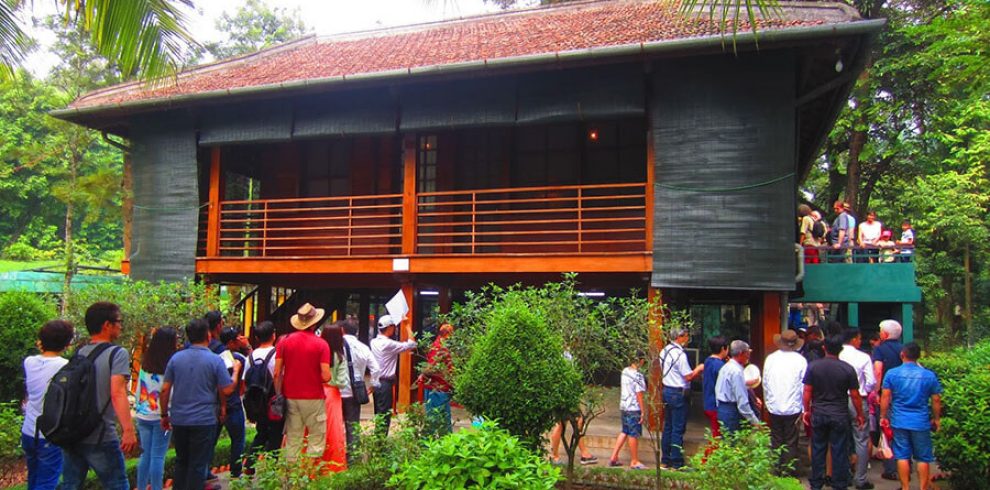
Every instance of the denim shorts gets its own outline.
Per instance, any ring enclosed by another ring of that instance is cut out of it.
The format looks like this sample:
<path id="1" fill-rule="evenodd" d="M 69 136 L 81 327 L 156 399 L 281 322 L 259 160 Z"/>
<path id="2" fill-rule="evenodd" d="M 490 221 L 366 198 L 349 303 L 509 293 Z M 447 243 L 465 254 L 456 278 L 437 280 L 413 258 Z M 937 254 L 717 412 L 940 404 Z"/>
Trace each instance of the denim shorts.
<path id="1" fill-rule="evenodd" d="M 893 428 L 894 435 L 892 443 L 892 449 L 895 460 L 909 460 L 913 459 L 918 462 L 929 463 L 934 462 L 931 434 L 930 430 L 918 431 Z"/>
<path id="2" fill-rule="evenodd" d="M 642 425 L 640 421 L 642 415 L 641 411 L 621 411 L 622 429 L 622 433 L 630 437 L 634 437 L 636 438 L 641 437 L 642 431 Z"/>

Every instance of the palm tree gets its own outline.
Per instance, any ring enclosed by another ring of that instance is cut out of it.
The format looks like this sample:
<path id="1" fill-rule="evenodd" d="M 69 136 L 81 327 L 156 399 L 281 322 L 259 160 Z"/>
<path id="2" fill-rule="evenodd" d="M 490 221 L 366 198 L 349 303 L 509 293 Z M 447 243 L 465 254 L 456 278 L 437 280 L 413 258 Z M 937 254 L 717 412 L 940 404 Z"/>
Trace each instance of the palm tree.
<path id="1" fill-rule="evenodd" d="M 120 67 L 125 77 L 138 76 L 146 80 L 155 80 L 173 73 L 179 65 L 184 46 L 195 43 L 186 28 L 186 16 L 182 9 L 193 7 L 192 0 L 54 0 L 62 9 L 66 23 L 78 23 L 88 33 L 97 51 Z M 32 42 L 19 25 L 16 14 L 31 7 L 31 0 L 0 0 L 0 80 L 9 78 L 23 59 L 26 51 Z"/>

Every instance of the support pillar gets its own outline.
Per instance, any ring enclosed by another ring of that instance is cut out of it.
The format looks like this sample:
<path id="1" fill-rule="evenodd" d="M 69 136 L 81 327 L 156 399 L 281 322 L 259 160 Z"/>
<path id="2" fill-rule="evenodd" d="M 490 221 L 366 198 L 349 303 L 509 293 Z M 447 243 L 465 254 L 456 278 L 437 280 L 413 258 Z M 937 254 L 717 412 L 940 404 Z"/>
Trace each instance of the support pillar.
<path id="1" fill-rule="evenodd" d="M 358 339 L 365 344 L 369 344 L 370 341 L 369 336 L 370 312 L 370 294 L 367 290 L 360 293 L 360 298 L 358 320 L 359 326 Z"/>
<path id="2" fill-rule="evenodd" d="M 440 314 L 448 314 L 450 311 L 452 302 L 451 299 L 451 294 L 450 288 L 442 285 L 439 289 L 439 298 L 438 305 Z"/>
<path id="3" fill-rule="evenodd" d="M 913 304 L 909 303 L 902 303 L 901 308 L 902 342 L 906 343 L 914 341 L 913 334 Z"/>
<path id="4" fill-rule="evenodd" d="M 757 362 L 761 364 L 766 355 L 774 350 L 773 336 L 782 332 L 782 325 L 783 297 L 782 293 L 776 292 L 764 292 L 762 298 L 761 310 L 762 314 L 761 328 L 755 330 L 751 332 L 751 347 L 753 350 L 753 362 Z"/>
<path id="5" fill-rule="evenodd" d="M 848 303 L 847 308 L 847 326 L 852 327 L 859 328 L 859 303 Z"/>
<path id="6" fill-rule="evenodd" d="M 259 285 L 257 292 L 256 320 L 254 323 L 260 322 L 268 319 L 272 311 L 271 307 L 272 289 L 270 285 Z M 246 324 L 245 325 L 244 334 L 246 338 L 250 339 L 251 326 Z"/>
<path id="7" fill-rule="evenodd" d="M 417 199 L 416 195 L 417 185 L 417 177 L 416 168 L 417 150 L 416 139 L 414 135 L 405 135 L 403 141 L 403 194 L 402 201 L 403 205 L 402 212 L 402 254 L 407 256 L 414 255 L 416 246 L 416 229 Z"/>
<path id="8" fill-rule="evenodd" d="M 209 199 L 208 207 L 207 236 L 206 253 L 207 257 L 215 257 L 219 256 L 220 242 L 220 219 L 221 215 L 220 211 L 221 183 L 222 178 L 221 171 L 221 152 L 219 147 L 213 147 L 211 151 Z"/>
<path id="9" fill-rule="evenodd" d="M 405 352 L 400 355 L 398 369 L 399 376 L 398 383 L 398 396 L 396 400 L 396 409 L 400 412 L 404 412 L 411 400 L 412 372 L 412 352 Z M 413 326 L 415 315 L 415 289 L 412 281 L 403 281 L 401 288 L 402 292 L 409 306 L 409 311 L 406 317 L 402 321 L 400 327 L 400 340 L 405 341 L 410 340 L 413 336 Z"/>

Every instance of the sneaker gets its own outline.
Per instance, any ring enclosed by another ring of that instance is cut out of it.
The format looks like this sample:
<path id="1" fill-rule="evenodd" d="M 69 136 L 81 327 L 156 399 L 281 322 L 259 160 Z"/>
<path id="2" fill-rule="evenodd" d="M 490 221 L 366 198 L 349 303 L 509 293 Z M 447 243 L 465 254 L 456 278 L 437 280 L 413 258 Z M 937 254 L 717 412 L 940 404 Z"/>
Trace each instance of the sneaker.
<path id="1" fill-rule="evenodd" d="M 622 463 L 617 460 L 611 460 L 608 462 L 608 466 L 611 467 L 619 467 L 623 466 Z"/>
<path id="2" fill-rule="evenodd" d="M 596 456 L 592 455 L 593 456 L 585 457 L 580 457 L 580 464 L 583 465 L 592 465 L 597 464 L 599 460 Z"/>
<path id="3" fill-rule="evenodd" d="M 560 458 L 556 458 L 556 459 L 551 458 L 550 463 L 554 466 L 562 466 L 563 464 Z"/>
<path id="4" fill-rule="evenodd" d="M 881 478 L 886 480 L 893 481 L 899 481 L 899 476 L 895 473 L 881 473 Z"/>
<path id="5" fill-rule="evenodd" d="M 212 472 L 210 472 L 207 477 L 206 480 L 207 481 L 215 481 L 219 479 L 218 475 L 217 475 Z"/>
<path id="6" fill-rule="evenodd" d="M 855 489 L 858 490 L 871 490 L 875 488 L 873 484 L 869 482 L 866 482 L 866 483 L 855 485 Z"/>
<path id="7" fill-rule="evenodd" d="M 833 485 L 831 476 L 825 476 L 824 479 L 824 486 L 830 487 L 830 489 Z"/>

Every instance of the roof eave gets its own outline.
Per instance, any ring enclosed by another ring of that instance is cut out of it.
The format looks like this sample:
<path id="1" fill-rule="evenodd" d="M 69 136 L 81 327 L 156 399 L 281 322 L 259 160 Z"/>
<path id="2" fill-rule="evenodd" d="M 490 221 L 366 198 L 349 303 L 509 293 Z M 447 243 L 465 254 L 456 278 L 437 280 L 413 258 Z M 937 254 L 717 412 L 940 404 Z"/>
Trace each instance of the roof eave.
<path id="1" fill-rule="evenodd" d="M 415 76 L 449 74 L 532 65 L 616 57 L 698 51 L 731 44 L 732 40 L 724 36 L 707 36 L 681 39 L 579 49 L 448 64 L 430 65 L 367 73 L 301 80 L 203 92 L 51 111 L 52 116 L 72 122 L 110 112 L 124 113 L 145 111 L 158 108 L 184 106 L 203 101 L 214 101 L 229 97 L 262 96 L 287 90 L 332 87 L 347 82 L 393 80 Z M 885 18 L 841 23 L 775 29 L 758 32 L 747 31 L 735 35 L 735 46 L 768 45 L 785 42 L 804 41 L 842 36 L 873 34 L 880 31 L 886 23 Z"/>

